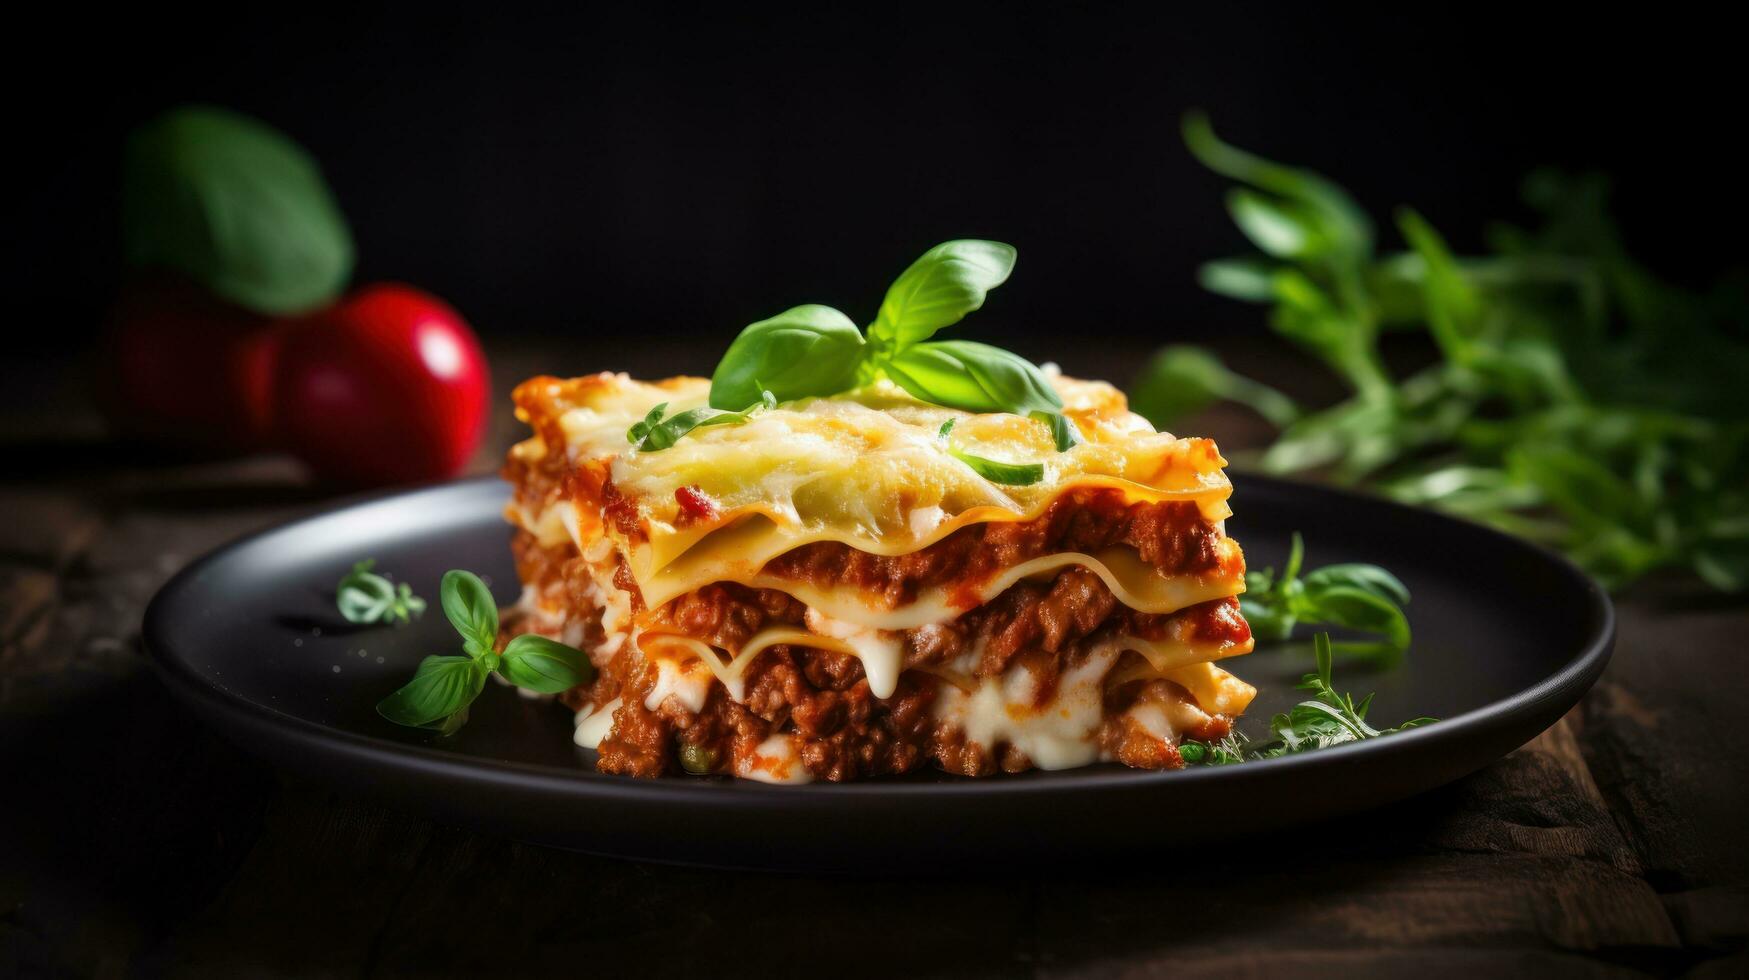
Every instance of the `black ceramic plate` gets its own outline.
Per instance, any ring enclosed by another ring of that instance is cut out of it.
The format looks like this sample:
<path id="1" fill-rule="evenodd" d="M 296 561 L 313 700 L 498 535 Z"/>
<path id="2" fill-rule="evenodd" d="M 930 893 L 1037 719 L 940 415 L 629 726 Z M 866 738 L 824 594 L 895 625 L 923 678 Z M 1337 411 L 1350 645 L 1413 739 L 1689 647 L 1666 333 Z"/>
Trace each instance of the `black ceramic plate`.
<path id="1" fill-rule="evenodd" d="M 341 622 L 333 607 L 334 585 L 356 560 L 369 556 L 434 602 L 443 571 L 461 566 L 481 573 L 505 605 L 518 593 L 501 511 L 508 490 L 494 479 L 465 482 L 370 500 L 258 534 L 201 559 L 166 585 L 147 610 L 143 635 L 169 686 L 194 710 L 241 744 L 285 766 L 483 829 L 561 847 L 650 860 L 778 869 L 878 869 L 1001 861 L 1017 852 L 1090 856 L 1134 849 L 1137 841 L 1205 840 L 1337 815 L 1419 793 L 1474 771 L 1530 739 L 1569 709 L 1600 674 L 1613 643 L 1613 609 L 1597 587 L 1558 557 L 1493 532 L 1426 512 L 1335 491 L 1240 475 L 1228 527 L 1254 566 L 1279 565 L 1294 529 L 1307 534 L 1310 562 L 1369 561 L 1392 568 L 1412 590 L 1413 651 L 1401 667 L 1385 672 L 1341 669 L 1339 687 L 1377 692 L 1371 720 L 1390 724 L 1425 713 L 1445 720 L 1398 735 L 1276 760 L 1172 772 L 1141 772 L 1113 765 L 974 780 L 936 774 L 842 785 L 777 786 L 687 777 L 642 781 L 596 774 L 589 753 L 573 748 L 569 712 L 489 683 L 460 734 L 445 740 L 381 720 L 372 705 L 406 680 L 422 655 L 455 652 L 456 637 L 437 609 L 412 627 L 356 629 Z M 1242 727 L 1260 733 L 1272 713 L 1299 699 L 1292 685 L 1309 666 L 1310 654 L 1302 649 L 1257 653 L 1226 664 L 1261 690 Z"/>

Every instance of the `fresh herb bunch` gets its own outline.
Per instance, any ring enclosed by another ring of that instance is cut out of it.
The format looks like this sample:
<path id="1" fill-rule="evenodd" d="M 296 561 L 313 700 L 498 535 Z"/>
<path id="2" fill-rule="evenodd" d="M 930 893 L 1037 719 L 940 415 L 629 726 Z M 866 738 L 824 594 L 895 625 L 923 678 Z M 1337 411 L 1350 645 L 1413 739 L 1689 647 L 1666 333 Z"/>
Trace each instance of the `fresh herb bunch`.
<path id="1" fill-rule="evenodd" d="M 1331 643 L 1328 633 L 1318 633 L 1314 639 L 1317 671 L 1304 675 L 1297 689 L 1313 692 L 1314 698 L 1294 705 L 1288 712 L 1275 715 L 1271 721 L 1272 740 L 1254 744 L 1235 731 L 1220 742 L 1206 743 L 1186 740 L 1179 746 L 1181 756 L 1187 764 L 1219 765 L 1282 756 L 1392 734 L 1438 721 L 1429 717 L 1419 717 L 1387 729 L 1376 729 L 1365 720 L 1374 695 L 1368 694 L 1357 703 L 1351 695 L 1337 691 L 1333 684 Z"/>
<path id="2" fill-rule="evenodd" d="M 1059 452 L 1082 441 L 1073 423 L 1061 413 L 1062 399 L 1037 367 L 1015 354 L 986 344 L 959 340 L 933 341 L 929 338 L 982 306 L 989 291 L 1002 284 L 1011 273 L 1017 254 L 1012 246 L 992 241 L 954 240 L 933 247 L 906 269 L 887 291 L 874 322 L 863 332 L 839 310 L 816 304 L 802 305 L 746 327 L 729 347 L 713 374 L 709 408 L 693 409 L 663 421 L 664 404 L 627 434 L 640 450 L 661 450 L 694 427 L 741 422 L 760 407 L 807 397 L 828 397 L 886 377 L 923 402 L 974 412 L 1004 412 L 1027 416 L 1046 425 Z"/>
<path id="3" fill-rule="evenodd" d="M 1377 641 L 1344 641 L 1333 643 L 1335 651 L 1387 665 L 1398 661 L 1411 643 L 1411 631 L 1403 607 L 1410 602 L 1410 593 L 1400 580 L 1384 568 L 1372 564 L 1344 563 L 1323 566 L 1301 575 L 1304 552 L 1302 536 L 1294 532 L 1287 560 L 1278 577 L 1273 568 L 1248 571 L 1241 601 L 1244 614 L 1254 634 L 1263 640 L 1286 641 L 1299 622 L 1320 626 L 1338 626 L 1381 636 Z"/>
<path id="4" fill-rule="evenodd" d="M 357 624 L 392 623 L 404 624 L 421 615 L 427 607 L 425 600 L 413 594 L 410 585 L 404 582 L 397 585 L 373 571 L 375 559 L 366 559 L 355 564 L 352 569 L 337 585 L 336 606 L 345 620 Z"/>
<path id="5" fill-rule="evenodd" d="M 1208 263 L 1199 272 L 1205 288 L 1238 299 L 1270 305 L 1273 330 L 1323 361 L 1349 385 L 1351 398 L 1311 413 L 1274 389 L 1234 374 L 1203 349 L 1172 346 L 1161 351 L 1133 386 L 1136 409 L 1164 427 L 1220 398 L 1249 405 L 1282 431 L 1255 463 L 1271 473 L 1322 471 L 1341 483 L 1364 484 L 1402 501 L 1436 506 L 1561 549 L 1608 586 L 1617 587 L 1658 568 L 1688 567 L 1721 591 L 1749 588 L 1749 395 L 1748 292 L 1741 281 L 1703 297 L 1663 283 L 1629 258 L 1606 211 L 1606 186 L 1600 179 L 1538 174 L 1526 183 L 1526 200 L 1546 217 L 1541 230 L 1494 229 L 1491 255 L 1458 258 L 1419 213 L 1401 208 L 1395 219 L 1408 251 L 1379 255 L 1370 219 L 1340 187 L 1317 175 L 1262 159 L 1218 140 L 1204 116 L 1185 120 L 1185 143 L 1205 166 L 1242 184 L 1227 197 L 1232 219 L 1262 254 Z M 1389 330 L 1424 331 L 1440 360 L 1404 378 L 1392 377 L 1379 354 L 1380 334 Z"/>
<path id="6" fill-rule="evenodd" d="M 524 634 L 512 638 L 501 653 L 496 651 L 499 612 L 489 590 L 477 576 L 464 570 L 451 570 L 441 579 L 440 598 L 445 615 L 462 638 L 464 655 L 425 657 L 411 681 L 377 704 L 377 711 L 387 720 L 406 726 L 432 728 L 449 735 L 466 723 L 468 707 L 480 693 L 489 674 L 496 671 L 516 686 L 542 693 L 557 694 L 594 680 L 595 669 L 584 652 L 538 635 Z"/>

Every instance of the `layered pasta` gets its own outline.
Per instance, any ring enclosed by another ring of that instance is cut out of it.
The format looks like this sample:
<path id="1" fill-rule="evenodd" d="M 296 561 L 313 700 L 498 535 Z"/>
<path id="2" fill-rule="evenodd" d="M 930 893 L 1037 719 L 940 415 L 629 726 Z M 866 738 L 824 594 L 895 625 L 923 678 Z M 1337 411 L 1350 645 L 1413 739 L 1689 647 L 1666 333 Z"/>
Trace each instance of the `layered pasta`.
<path id="1" fill-rule="evenodd" d="M 620 374 L 530 379 L 515 390 L 517 414 L 534 432 L 511 450 L 504 474 L 515 490 L 507 511 L 523 596 L 504 618 L 506 634 L 537 632 L 587 651 L 598 677 L 562 696 L 577 717 L 576 738 L 604 772 L 647 777 L 687 771 L 782 783 L 870 778 L 932 766 L 967 777 L 1113 761 L 1147 769 L 1179 768 L 1181 739 L 1221 739 L 1255 692 L 1217 664 L 1253 648 L 1236 596 L 1243 590 L 1244 556 L 1224 531 L 1231 488 L 1213 442 L 1157 432 L 1109 385 L 1048 374 L 1083 441 L 1059 453 L 1045 424 L 1013 414 L 975 414 L 920 402 L 888 382 L 759 410 L 741 424 L 700 427 L 660 451 L 639 451 L 626 432 L 658 404 L 677 412 L 706 404 L 711 382 L 689 376 L 644 383 Z M 1042 464 L 1042 478 L 1022 485 L 1000 484 L 966 463 L 966 457 Z"/>

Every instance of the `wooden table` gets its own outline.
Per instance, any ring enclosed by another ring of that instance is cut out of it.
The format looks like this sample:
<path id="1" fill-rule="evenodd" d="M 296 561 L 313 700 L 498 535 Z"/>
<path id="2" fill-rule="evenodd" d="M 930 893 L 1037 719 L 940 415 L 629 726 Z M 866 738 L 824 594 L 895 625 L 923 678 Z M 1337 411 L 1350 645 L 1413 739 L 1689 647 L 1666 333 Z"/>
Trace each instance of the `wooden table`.
<path id="1" fill-rule="evenodd" d="M 558 852 L 448 827 L 273 770 L 194 721 L 159 686 L 137 644 L 142 606 L 166 577 L 198 554 L 237 535 L 329 504 L 287 460 L 173 464 L 106 441 L 79 394 L 72 364 L 10 361 L 0 431 L 9 461 L 0 488 L 0 974 L 385 976 L 547 972 L 598 977 L 639 974 L 1132 975 L 1338 973 L 1350 975 L 1749 974 L 1749 849 L 1742 843 L 1749 745 L 1738 726 L 1749 714 L 1749 609 L 1687 585 L 1642 588 L 1622 599 L 1619 650 L 1601 683 L 1568 718 L 1504 760 L 1454 785 L 1394 807 L 1268 839 L 1204 848 L 1138 840 L 1138 866 L 1122 874 L 1055 869 L 1049 854 L 1021 855 L 1009 875 L 918 880 L 832 880 L 668 868 Z M 538 370 L 578 373 L 604 363 L 644 372 L 705 368 L 698 350 L 596 349 L 531 355 L 497 351 L 502 384 Z M 1127 375 L 1137 351 L 1084 350 L 1068 368 Z M 475 468 L 486 472 L 516 431 L 505 410 Z M 1208 427 L 1228 443 L 1258 438 L 1239 418 L 1215 416 Z"/>

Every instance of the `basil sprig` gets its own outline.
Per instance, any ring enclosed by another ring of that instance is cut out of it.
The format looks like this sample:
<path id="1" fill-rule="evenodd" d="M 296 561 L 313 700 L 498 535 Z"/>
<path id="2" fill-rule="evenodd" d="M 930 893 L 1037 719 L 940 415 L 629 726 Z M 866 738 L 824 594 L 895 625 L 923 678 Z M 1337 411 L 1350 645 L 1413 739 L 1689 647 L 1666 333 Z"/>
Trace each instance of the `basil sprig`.
<path id="1" fill-rule="evenodd" d="M 350 572 L 338 583 L 336 597 L 337 607 L 343 618 L 354 624 L 391 623 L 406 624 L 423 613 L 427 605 L 425 600 L 413 594 L 410 586 L 404 582 L 397 585 L 373 571 L 375 559 L 366 559 L 355 564 Z"/>
<path id="2" fill-rule="evenodd" d="M 1379 641 L 1336 642 L 1335 649 L 1347 655 L 1388 662 L 1399 658 L 1410 646 L 1411 632 L 1403 607 L 1409 603 L 1410 595 L 1403 583 L 1388 571 L 1376 565 L 1348 563 L 1323 566 L 1301 576 L 1304 550 L 1301 535 L 1294 533 L 1289 556 L 1278 577 L 1272 567 L 1246 573 L 1246 591 L 1241 598 L 1243 612 L 1255 635 L 1266 640 L 1287 640 L 1298 623 L 1343 627 L 1380 636 Z"/>
<path id="3" fill-rule="evenodd" d="M 967 341 L 930 341 L 931 337 L 982 306 L 989 291 L 1007 280 L 1017 256 L 1014 247 L 993 241 L 953 240 L 934 247 L 909 266 L 890 287 L 865 337 L 845 314 L 824 305 L 803 305 L 746 327 L 728 349 L 713 375 L 709 406 L 723 411 L 751 404 L 768 390 L 780 401 L 831 396 L 885 376 L 922 402 L 973 412 L 1005 412 L 1027 416 L 1047 425 L 1060 452 L 1082 441 L 1072 421 L 1062 414 L 1062 399 L 1035 365 L 1004 349 Z M 661 438 L 652 445 L 648 435 L 658 423 L 648 419 L 634 441 L 642 448 L 664 448 Z M 694 428 L 710 416 L 687 419 Z"/>
<path id="4" fill-rule="evenodd" d="M 1313 698 L 1294 705 L 1288 712 L 1276 714 L 1271 721 L 1272 740 L 1255 744 L 1236 732 L 1218 742 L 1209 743 L 1186 740 L 1178 748 L 1185 763 L 1217 765 L 1283 756 L 1388 735 L 1438 721 L 1432 717 L 1418 717 L 1391 728 L 1377 729 L 1366 720 L 1374 696 L 1370 693 L 1356 703 L 1352 695 L 1337 690 L 1333 683 L 1333 646 L 1327 633 L 1318 633 L 1314 639 L 1316 672 L 1306 674 L 1296 688 L 1312 692 Z"/>
<path id="5" fill-rule="evenodd" d="M 487 676 L 495 670 L 516 686 L 552 695 L 592 681 L 596 671 L 584 652 L 538 635 L 524 634 L 512 638 L 501 653 L 495 650 L 499 624 L 496 604 L 482 580 L 465 570 L 451 570 L 443 578 L 439 597 L 445 615 L 461 637 L 464 656 L 426 656 L 411 681 L 377 704 L 378 713 L 395 724 L 436 729 L 445 735 L 455 732 L 466 721 L 468 707 L 482 690 Z"/>

